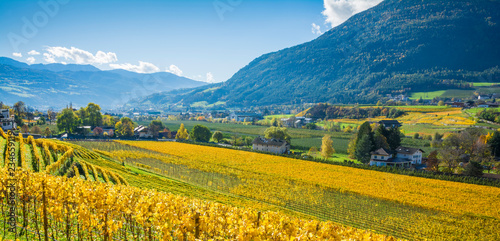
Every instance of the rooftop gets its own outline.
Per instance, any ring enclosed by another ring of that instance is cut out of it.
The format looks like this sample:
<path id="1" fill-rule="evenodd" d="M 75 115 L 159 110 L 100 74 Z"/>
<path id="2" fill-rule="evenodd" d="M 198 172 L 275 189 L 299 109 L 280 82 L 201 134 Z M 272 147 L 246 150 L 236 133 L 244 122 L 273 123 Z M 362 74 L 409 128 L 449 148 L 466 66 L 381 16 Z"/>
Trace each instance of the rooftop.
<path id="1" fill-rule="evenodd" d="M 400 146 L 396 150 L 397 153 L 404 154 L 409 154 L 411 155 L 418 151 L 425 152 L 422 150 L 417 148 L 413 148 Z"/>
<path id="2" fill-rule="evenodd" d="M 286 141 L 279 139 L 268 139 L 258 136 L 260 137 L 256 137 L 252 143 L 252 144 L 263 145 L 280 146 L 287 143 Z"/>

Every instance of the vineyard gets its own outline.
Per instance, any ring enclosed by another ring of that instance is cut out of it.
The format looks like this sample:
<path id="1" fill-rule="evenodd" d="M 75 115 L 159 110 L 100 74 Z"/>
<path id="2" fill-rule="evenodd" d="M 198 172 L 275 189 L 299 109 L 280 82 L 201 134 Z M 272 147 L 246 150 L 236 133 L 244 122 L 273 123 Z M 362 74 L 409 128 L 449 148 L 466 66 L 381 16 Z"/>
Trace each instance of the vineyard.
<path id="1" fill-rule="evenodd" d="M 340 240 L 395 240 L 390 237 L 347 227 L 328 222 L 301 219 L 274 212 L 260 212 L 245 208 L 236 208 L 212 202 L 203 201 L 160 192 L 121 185 L 114 185 L 97 182 L 89 182 L 79 178 L 54 177 L 41 173 L 24 172 L 17 173 L 18 187 L 21 192 L 17 206 L 19 236 L 10 238 L 22 238 L 28 240 L 71 240 L 227 240 L 327 240 L 335 239 Z M 2 212 L 8 206 L 5 201 L 7 172 L 0 170 Z"/>
<path id="2" fill-rule="evenodd" d="M 81 240 L 192 240 L 196 239 L 281 240 L 298 239 L 318 240 L 330 238 L 361 240 L 389 240 L 393 237 L 412 240 L 499 240 L 500 212 L 496 206 L 500 195 L 500 188 L 407 176 L 305 161 L 283 157 L 236 150 L 172 142 L 125 141 L 113 142 L 62 142 L 54 140 L 38 140 L 17 136 L 14 149 L 19 168 L 17 213 L 19 234 L 26 240 L 42 240 L 46 234 L 52 240 L 76 239 Z M 5 167 L 0 173 L 3 193 L 1 197 L 5 239 L 15 239 L 5 231 L 8 207 L 6 197 L 7 175 Z M 8 165 L 7 153 L 11 153 L 6 134 L 1 132 L 0 147 L 4 166 Z"/>
<path id="3" fill-rule="evenodd" d="M 3 223 L 2 239 L 49 240 L 196 240 L 221 239 L 256 240 L 289 240 L 293 239 L 310 240 L 344 239 L 365 240 L 395 240 L 388 236 L 343 226 L 330 222 L 309 220 L 270 211 L 259 212 L 254 208 L 267 209 L 262 206 L 249 205 L 248 201 L 241 203 L 254 209 L 242 207 L 238 208 L 214 202 L 210 202 L 172 194 L 168 194 L 150 189 L 131 187 L 123 177 L 110 169 L 121 170 L 113 166 L 111 162 L 119 162 L 74 144 L 52 140 L 35 140 L 31 137 L 8 137 L 3 131 L 0 140 L 3 157 L 15 153 L 18 169 L 15 176 L 17 192 L 15 205 L 10 200 L 9 183 L 12 179 L 6 168 L 0 169 L 0 203 L 2 214 L 0 219 Z M 10 210 L 16 210 L 16 234 L 7 231 L 10 224 L 7 218 Z M 15 149 L 8 144 L 15 139 Z M 104 166 L 94 165 L 89 162 L 98 162 Z M 3 158 L 7 166 L 10 158 Z M 97 143 L 102 145 L 115 143 Z"/>
<path id="4" fill-rule="evenodd" d="M 104 182 L 114 184 L 127 184 L 127 181 L 121 176 L 113 172 L 91 164 L 86 161 L 90 159 L 99 160 L 100 156 L 79 146 L 64 143 L 53 140 L 39 139 L 35 140 L 32 136 L 25 138 L 21 135 L 15 137 L 15 150 L 17 161 L 16 166 L 25 171 L 42 172 L 54 175 L 72 177 L 77 176 L 86 180 Z M 0 128 L 0 155 L 2 159 L 0 163 L 2 167 L 8 166 L 9 160 L 8 155 L 10 147 L 7 143 L 9 137 Z"/>
<path id="5" fill-rule="evenodd" d="M 413 239 L 493 240 L 499 239 L 500 234 L 496 227 L 500 224 L 500 212 L 495 206 L 500 194 L 499 188 L 405 176 L 339 166 L 308 162 L 282 157 L 219 148 L 178 143 L 146 142 L 99 143 L 91 142 L 80 142 L 79 144 L 95 150 L 102 154 L 119 160 L 129 165 L 143 168 L 152 172 L 209 189 L 242 198 L 261 202 L 317 217 L 318 219 L 332 221 L 359 228 L 371 230 L 400 238 Z"/>

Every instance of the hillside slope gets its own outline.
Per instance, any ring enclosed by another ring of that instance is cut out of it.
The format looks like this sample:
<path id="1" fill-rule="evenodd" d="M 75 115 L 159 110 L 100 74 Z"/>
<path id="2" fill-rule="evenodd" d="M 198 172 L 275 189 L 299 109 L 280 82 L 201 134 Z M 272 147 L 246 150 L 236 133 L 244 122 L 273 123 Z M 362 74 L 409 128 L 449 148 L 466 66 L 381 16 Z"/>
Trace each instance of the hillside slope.
<path id="1" fill-rule="evenodd" d="M 457 0 L 453 1 L 437 0 L 416 1 L 410 0 L 385 0 L 380 4 L 351 18 L 341 25 L 332 29 L 313 41 L 272 53 L 266 54 L 254 60 L 221 85 L 213 85 L 183 94 L 166 93 L 143 99 L 142 103 L 151 102 L 151 99 L 161 100 L 160 105 L 182 102 L 187 103 L 224 101 L 230 106 L 240 106 L 320 102 L 343 103 L 368 103 L 388 94 L 411 93 L 411 92 L 455 88 L 467 88 L 464 82 L 500 81 L 500 44 L 500 0 Z"/>

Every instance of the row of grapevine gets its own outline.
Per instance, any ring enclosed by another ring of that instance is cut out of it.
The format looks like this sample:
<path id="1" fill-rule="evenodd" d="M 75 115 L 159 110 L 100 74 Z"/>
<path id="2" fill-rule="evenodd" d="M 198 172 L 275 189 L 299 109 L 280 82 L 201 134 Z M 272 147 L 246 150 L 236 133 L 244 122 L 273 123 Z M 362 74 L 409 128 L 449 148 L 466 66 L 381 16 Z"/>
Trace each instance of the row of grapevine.
<path id="1" fill-rule="evenodd" d="M 85 181 L 79 178 L 54 177 L 42 173 L 20 172 L 17 177 L 19 189 L 18 216 L 21 225 L 18 229 L 19 238 L 30 240 L 42 240 L 46 237 L 51 239 L 106 240 L 243 240 L 386 240 L 394 240 L 394 238 L 327 222 L 300 219 L 273 212 L 259 212 L 246 208 L 235 208 L 221 204 L 197 200 L 159 192 L 120 185 L 111 185 L 102 183 Z M 7 174 L 0 169 L 0 199 L 2 208 L 6 207 L 6 186 Z"/>
<path id="2" fill-rule="evenodd" d="M 79 170 L 83 170 L 83 166 L 88 167 L 92 165 L 85 162 L 84 159 L 100 159 L 99 155 L 79 146 L 53 140 L 41 139 L 34 139 L 31 135 L 24 139 L 20 132 L 15 138 L 15 150 L 18 162 L 17 167 L 23 170 L 30 170 L 36 172 L 44 172 L 56 175 L 79 176 Z M 91 175 L 96 176 L 101 176 L 103 181 L 110 183 L 123 184 L 127 184 L 127 181 L 119 175 L 109 170 L 102 168 L 96 167 L 91 169 L 96 171 Z M 4 167 L 9 163 L 7 152 L 9 152 L 7 142 L 6 135 L 0 127 L 0 148 L 3 152 Z M 84 172 L 86 179 L 93 178 Z M 93 180 L 100 181 L 99 177 Z"/>

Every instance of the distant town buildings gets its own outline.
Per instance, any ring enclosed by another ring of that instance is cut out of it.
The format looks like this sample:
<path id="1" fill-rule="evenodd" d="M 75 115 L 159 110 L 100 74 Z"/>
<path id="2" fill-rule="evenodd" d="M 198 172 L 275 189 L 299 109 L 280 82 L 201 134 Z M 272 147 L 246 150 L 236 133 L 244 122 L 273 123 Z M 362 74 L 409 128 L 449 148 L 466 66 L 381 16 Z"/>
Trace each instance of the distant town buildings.
<path id="1" fill-rule="evenodd" d="M 245 121 L 248 122 L 256 121 L 262 119 L 262 115 L 257 113 L 245 112 L 231 112 L 229 116 L 229 120 L 241 122 Z"/>
<path id="2" fill-rule="evenodd" d="M 281 121 L 284 127 L 288 127 L 301 128 L 307 124 L 312 123 L 314 123 L 313 122 L 312 118 L 300 117 L 292 117 L 288 118 L 282 118 Z"/>

